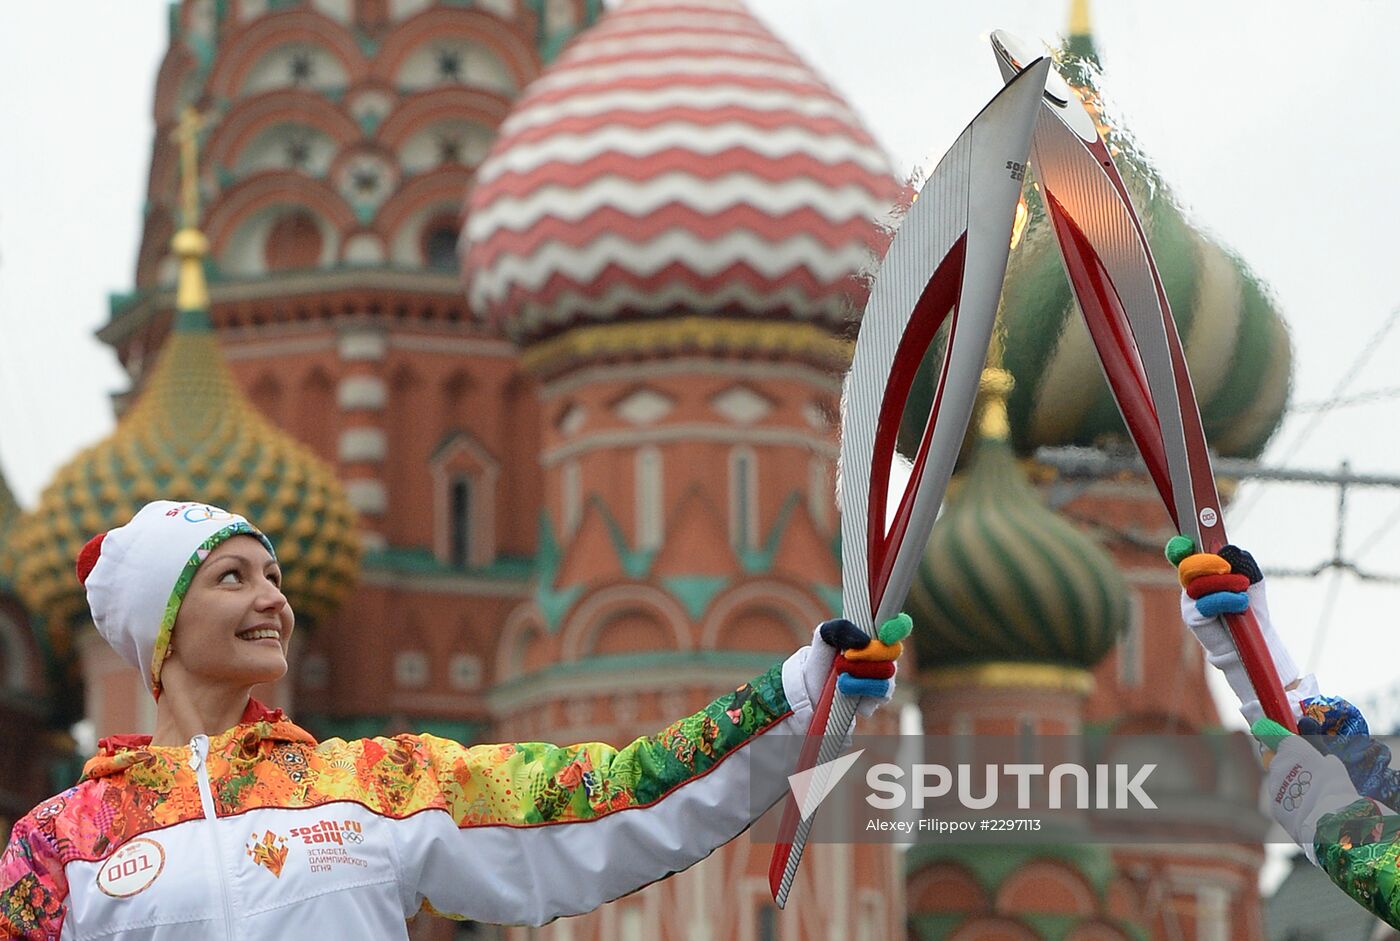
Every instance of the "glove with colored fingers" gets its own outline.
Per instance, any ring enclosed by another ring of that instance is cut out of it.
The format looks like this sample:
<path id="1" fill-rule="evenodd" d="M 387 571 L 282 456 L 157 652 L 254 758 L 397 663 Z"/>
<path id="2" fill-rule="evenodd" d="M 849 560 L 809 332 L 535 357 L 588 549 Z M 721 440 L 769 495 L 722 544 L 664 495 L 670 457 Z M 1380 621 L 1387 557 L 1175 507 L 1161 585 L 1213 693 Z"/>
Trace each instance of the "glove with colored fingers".
<path id="1" fill-rule="evenodd" d="M 1252 724 L 1251 733 L 1270 751 L 1266 753 L 1267 783 L 1266 795 L 1273 815 L 1315 865 L 1318 861 L 1316 846 L 1320 837 L 1323 844 L 1339 842 L 1340 833 L 1355 818 L 1377 819 L 1386 811 L 1373 801 L 1362 797 L 1353 785 L 1346 768 L 1337 756 L 1321 754 L 1305 739 L 1290 732 L 1272 720 L 1263 717 Z"/>
<path id="2" fill-rule="evenodd" d="M 1345 766 L 1356 790 L 1362 795 L 1379 801 L 1393 810 L 1400 806 L 1400 772 L 1390 767 L 1392 756 L 1388 745 L 1369 736 L 1369 725 L 1357 707 L 1346 700 L 1338 697 L 1320 696 L 1304 700 L 1301 704 L 1302 713 L 1298 720 L 1299 732 L 1324 754 L 1337 756 Z"/>
<path id="3" fill-rule="evenodd" d="M 867 717 L 892 698 L 898 659 L 903 650 L 903 641 L 912 628 L 912 618 L 902 613 L 882 624 L 874 637 L 867 635 L 847 619 L 839 618 L 823 622 L 815 631 L 813 641 L 800 665 L 802 682 L 808 701 L 816 706 L 834 664 L 838 674 L 838 691 L 858 698 L 857 713 Z"/>
<path id="4" fill-rule="evenodd" d="M 1300 714 L 1300 700 L 1319 694 L 1312 674 L 1300 676 L 1298 668 L 1274 628 L 1270 619 L 1261 570 L 1249 552 L 1234 546 L 1224 546 L 1219 553 L 1198 553 L 1189 537 L 1176 536 L 1166 546 L 1167 557 L 1176 568 L 1183 591 L 1181 597 L 1182 618 L 1205 650 L 1208 661 L 1222 672 L 1242 704 L 1241 712 L 1250 723 L 1263 716 L 1263 712 L 1224 620 L 1224 615 L 1252 609 L 1295 714 Z"/>

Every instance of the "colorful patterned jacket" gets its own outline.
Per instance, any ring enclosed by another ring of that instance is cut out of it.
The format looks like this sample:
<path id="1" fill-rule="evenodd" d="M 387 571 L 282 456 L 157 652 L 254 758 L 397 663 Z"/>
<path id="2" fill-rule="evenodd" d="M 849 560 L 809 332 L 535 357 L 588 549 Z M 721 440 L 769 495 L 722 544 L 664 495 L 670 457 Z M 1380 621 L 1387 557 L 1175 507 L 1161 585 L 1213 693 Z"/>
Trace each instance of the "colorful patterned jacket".
<path id="1" fill-rule="evenodd" d="M 1373 798 L 1363 798 L 1322 817 L 1317 828 L 1313 849 L 1317 863 L 1341 889 L 1392 927 L 1400 928 L 1400 818 Z"/>
<path id="2" fill-rule="evenodd" d="M 405 920 L 423 908 L 482 922 L 535 925 L 590 909 L 692 865 L 748 827 L 757 814 L 784 795 L 783 749 L 746 747 L 768 732 L 804 732 L 812 711 L 800 676 L 804 650 L 698 712 L 628 746 L 520 744 L 465 746 L 430 735 L 318 742 L 282 716 L 251 703 L 243 722 L 224 733 L 179 747 L 151 746 L 148 738 L 107 739 L 76 785 L 19 820 L 0 862 L 0 937 L 122 941 L 175 939 L 406 938 Z"/>

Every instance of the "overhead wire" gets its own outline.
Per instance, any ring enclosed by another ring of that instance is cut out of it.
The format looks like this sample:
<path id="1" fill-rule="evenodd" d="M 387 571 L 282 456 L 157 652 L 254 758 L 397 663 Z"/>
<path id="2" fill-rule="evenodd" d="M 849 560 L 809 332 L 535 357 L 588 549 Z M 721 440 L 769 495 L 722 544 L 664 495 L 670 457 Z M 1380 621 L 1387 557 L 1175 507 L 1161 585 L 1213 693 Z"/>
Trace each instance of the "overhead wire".
<path id="1" fill-rule="evenodd" d="M 1301 414 L 1326 410 L 1372 404 L 1400 397 L 1400 386 L 1392 386 L 1372 390 L 1345 398 L 1323 400 L 1294 404 L 1288 407 L 1287 412 L 1291 414 Z"/>
<path id="2" fill-rule="evenodd" d="M 1347 390 L 1365 366 L 1377 352 L 1400 317 L 1400 305 L 1396 305 L 1381 325 L 1362 345 L 1361 349 L 1348 367 L 1342 371 L 1329 396 L 1311 411 L 1311 416 L 1304 426 L 1281 451 L 1277 464 L 1285 467 L 1318 426 L 1343 400 Z M 1258 503 L 1260 490 L 1254 490 L 1244 499 L 1236 502 L 1229 511 L 1230 523 L 1238 525 Z"/>

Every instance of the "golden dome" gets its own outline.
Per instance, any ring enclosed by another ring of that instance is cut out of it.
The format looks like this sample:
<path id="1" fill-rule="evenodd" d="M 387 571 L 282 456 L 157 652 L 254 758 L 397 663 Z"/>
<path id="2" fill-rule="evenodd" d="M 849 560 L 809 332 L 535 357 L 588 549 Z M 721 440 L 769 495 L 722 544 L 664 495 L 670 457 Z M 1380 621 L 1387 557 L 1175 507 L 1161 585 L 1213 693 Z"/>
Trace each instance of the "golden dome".
<path id="1" fill-rule="evenodd" d="M 80 453 L 54 475 L 35 508 L 17 521 L 9 538 L 18 559 L 15 581 L 29 607 L 45 616 L 55 653 L 62 659 L 69 654 L 72 630 L 88 616 L 84 593 L 74 574 L 74 561 L 83 543 L 93 535 L 127 522 L 142 505 L 154 499 L 203 500 L 242 514 L 271 537 L 283 566 L 285 590 L 298 617 L 315 622 L 333 611 L 355 578 L 360 556 L 354 511 L 333 471 L 303 445 L 262 417 L 243 395 L 222 360 L 205 309 L 183 308 L 142 390 L 111 436 Z M 181 287 L 201 288 L 185 281 L 202 276 L 196 241 L 186 238 L 179 247 L 187 251 Z"/>

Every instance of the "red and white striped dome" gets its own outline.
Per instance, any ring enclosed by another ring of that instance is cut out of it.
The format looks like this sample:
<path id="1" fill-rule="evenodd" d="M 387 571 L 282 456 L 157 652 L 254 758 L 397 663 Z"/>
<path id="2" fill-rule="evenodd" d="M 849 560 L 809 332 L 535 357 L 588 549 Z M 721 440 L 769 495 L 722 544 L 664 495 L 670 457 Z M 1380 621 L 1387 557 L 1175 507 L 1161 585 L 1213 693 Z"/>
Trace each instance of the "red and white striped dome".
<path id="1" fill-rule="evenodd" d="M 886 156 L 844 101 L 736 0 L 627 0 L 574 42 L 519 100 L 479 172 L 467 215 L 464 272 L 473 309 L 525 339 L 538 339 L 579 324 L 692 314 L 750 318 L 780 316 L 838 325 L 865 296 L 856 278 L 888 239 L 878 222 L 890 212 L 899 190 Z"/>

